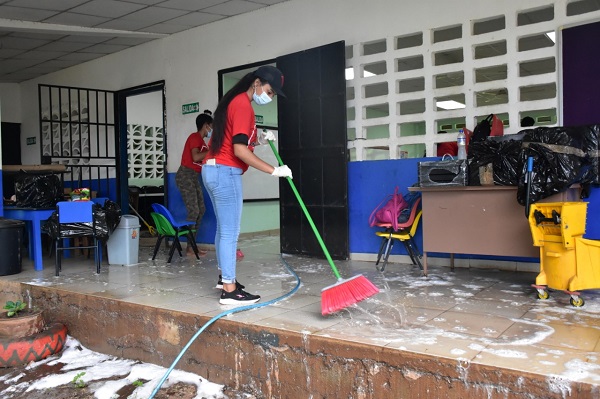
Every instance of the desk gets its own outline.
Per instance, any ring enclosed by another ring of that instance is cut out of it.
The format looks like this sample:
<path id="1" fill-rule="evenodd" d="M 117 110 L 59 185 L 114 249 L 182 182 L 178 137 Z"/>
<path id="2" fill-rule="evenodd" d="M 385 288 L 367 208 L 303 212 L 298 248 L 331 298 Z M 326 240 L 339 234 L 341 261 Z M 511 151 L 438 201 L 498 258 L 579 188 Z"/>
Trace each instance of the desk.
<path id="1" fill-rule="evenodd" d="M 451 268 L 454 266 L 453 253 L 502 256 L 539 258 L 539 248 L 534 247 L 531 232 L 524 208 L 517 201 L 517 186 L 446 186 L 444 187 L 410 187 L 408 191 L 418 191 L 422 192 L 423 260 L 423 273 L 427 276 L 427 252 L 451 253 Z M 576 190 L 571 189 L 564 193 L 557 194 L 539 202 L 580 201 Z"/>
<path id="2" fill-rule="evenodd" d="M 32 225 L 30 229 L 28 226 L 29 246 L 29 257 L 34 261 L 34 268 L 36 271 L 43 270 L 41 234 L 41 223 L 49 218 L 55 210 L 55 208 L 49 209 L 22 208 L 10 207 L 4 207 L 4 217 L 8 219 L 15 219 L 25 221 Z"/>

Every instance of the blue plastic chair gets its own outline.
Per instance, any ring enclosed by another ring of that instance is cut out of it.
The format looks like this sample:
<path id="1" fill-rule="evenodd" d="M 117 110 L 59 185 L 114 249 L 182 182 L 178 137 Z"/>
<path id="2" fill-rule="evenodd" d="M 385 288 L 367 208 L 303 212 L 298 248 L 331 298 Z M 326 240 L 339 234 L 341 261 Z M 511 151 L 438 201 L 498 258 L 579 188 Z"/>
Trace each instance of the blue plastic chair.
<path id="1" fill-rule="evenodd" d="M 182 257 L 182 250 L 179 239 L 180 236 L 187 236 L 189 231 L 188 229 L 176 231 L 175 229 L 165 216 L 155 212 L 151 212 L 150 214 L 155 224 L 158 237 L 155 245 L 152 260 L 155 260 L 161 243 L 164 238 L 170 238 L 174 241 L 170 249 L 167 263 L 171 262 L 175 249 L 177 249 L 180 257 Z"/>
<path id="2" fill-rule="evenodd" d="M 171 224 L 176 233 L 177 238 L 178 236 L 185 235 L 188 241 L 192 246 L 192 247 L 197 259 L 200 259 L 198 249 L 196 244 L 194 235 L 195 231 L 195 225 L 187 221 L 179 222 L 181 221 L 176 221 L 172 214 L 170 212 L 164 205 L 156 203 L 151 204 L 153 211 L 165 217 L 167 221 Z M 187 230 L 187 234 L 178 234 L 181 232 Z"/>
<path id="3" fill-rule="evenodd" d="M 92 202 L 99 205 L 99 206 L 104 207 L 105 203 L 105 202 L 109 200 L 109 198 L 105 197 L 99 197 L 91 199 Z"/>
<path id="4" fill-rule="evenodd" d="M 55 275 L 58 276 L 61 270 L 61 261 L 62 255 L 61 251 L 67 251 L 73 249 L 77 249 L 94 248 L 95 254 L 96 273 L 100 273 L 101 258 L 99 240 L 96 234 L 96 226 L 93 214 L 93 209 L 94 203 L 91 201 L 62 201 L 57 203 L 57 214 L 58 218 L 57 233 L 55 240 L 55 248 L 56 252 L 55 263 Z M 88 237 L 93 236 L 94 244 L 85 246 L 69 246 L 67 238 L 84 237 Z M 67 229 L 67 225 L 71 225 L 71 228 Z M 77 226 L 77 230 L 72 228 Z"/>

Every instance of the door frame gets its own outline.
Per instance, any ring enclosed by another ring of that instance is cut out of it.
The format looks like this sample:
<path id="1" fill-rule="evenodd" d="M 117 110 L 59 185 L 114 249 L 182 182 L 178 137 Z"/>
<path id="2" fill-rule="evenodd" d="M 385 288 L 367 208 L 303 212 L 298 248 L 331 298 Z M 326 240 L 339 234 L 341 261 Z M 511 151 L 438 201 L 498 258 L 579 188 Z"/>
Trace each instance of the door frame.
<path id="1" fill-rule="evenodd" d="M 117 91 L 115 95 L 115 113 L 117 116 L 117 128 L 119 133 L 116 138 L 118 143 L 117 146 L 117 169 L 119 176 L 119 180 L 118 201 L 124 214 L 129 213 L 128 162 L 128 155 L 127 146 L 128 142 L 127 133 L 127 98 L 133 96 L 159 91 L 162 91 L 163 127 L 163 151 L 165 156 L 163 166 L 163 181 L 165 204 L 166 206 L 168 199 L 168 185 L 166 184 L 167 174 L 166 168 L 168 163 L 166 110 L 166 104 L 165 81 L 161 80 Z"/>

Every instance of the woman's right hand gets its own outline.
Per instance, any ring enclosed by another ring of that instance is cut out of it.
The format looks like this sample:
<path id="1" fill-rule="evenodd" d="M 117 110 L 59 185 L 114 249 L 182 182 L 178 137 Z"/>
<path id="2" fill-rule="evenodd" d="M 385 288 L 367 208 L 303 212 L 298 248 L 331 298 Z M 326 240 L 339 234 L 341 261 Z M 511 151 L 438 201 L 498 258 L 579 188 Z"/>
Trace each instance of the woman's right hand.
<path id="1" fill-rule="evenodd" d="M 271 141 L 276 141 L 276 138 L 273 132 L 269 130 L 264 130 L 260 132 L 258 136 L 258 140 L 259 144 L 264 145 L 268 144 L 270 140 Z"/>
<path id="2" fill-rule="evenodd" d="M 289 178 L 293 178 L 291 169 L 286 165 L 282 165 L 282 166 L 275 167 L 272 173 L 271 174 L 272 176 Z"/>

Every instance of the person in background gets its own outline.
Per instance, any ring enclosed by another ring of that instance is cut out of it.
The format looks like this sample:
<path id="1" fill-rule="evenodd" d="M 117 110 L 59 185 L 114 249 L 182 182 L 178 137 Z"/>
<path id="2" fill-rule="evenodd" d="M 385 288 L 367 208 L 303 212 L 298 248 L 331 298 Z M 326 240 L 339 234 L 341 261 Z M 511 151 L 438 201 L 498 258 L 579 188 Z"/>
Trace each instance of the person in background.
<path id="1" fill-rule="evenodd" d="M 455 140 L 451 142 L 446 142 L 438 143 L 437 146 L 437 155 L 438 157 L 442 157 L 447 154 L 452 156 L 454 157 L 458 155 L 458 146 Z M 447 133 L 447 132 L 443 130 L 439 130 L 437 134 L 443 134 Z"/>
<path id="2" fill-rule="evenodd" d="M 535 122 L 535 121 L 532 117 L 528 116 L 527 116 L 523 118 L 522 118 L 520 123 L 521 125 L 521 127 L 529 127 L 534 126 Z"/>
<path id="3" fill-rule="evenodd" d="M 209 149 L 204 139 L 211 137 L 213 120 L 211 111 L 206 110 L 196 117 L 196 127 L 197 131 L 190 134 L 186 140 L 182 154 L 180 167 L 176 173 L 175 180 L 177 186 L 181 194 L 187 213 L 186 221 L 194 225 L 197 232 L 206 209 L 202 188 L 200 182 L 200 175 L 202 168 L 202 163 Z M 194 254 L 192 247 L 188 241 L 186 252 L 189 256 Z M 206 255 L 206 250 L 200 250 L 200 255 Z"/>
<path id="4" fill-rule="evenodd" d="M 261 66 L 256 70 L 245 75 L 221 98 L 214 115 L 214 131 L 209 143 L 209 151 L 203 163 L 202 174 L 203 181 L 214 207 L 217 224 L 215 239 L 215 246 L 218 265 L 221 270 L 216 288 L 221 288 L 220 304 L 254 303 L 260 300 L 260 296 L 243 291 L 245 287 L 236 280 L 236 251 L 240 228 L 243 201 L 242 192 L 242 175 L 250 166 L 275 177 L 292 177 L 292 173 L 287 165 L 274 167 L 254 154 L 254 147 L 259 144 L 268 144 L 268 140 L 275 140 L 274 132 L 266 131 L 258 133 L 255 123 L 255 115 L 251 102 L 261 105 L 269 104 L 275 95 L 285 97 L 282 88 L 285 76 L 274 66 Z"/>

